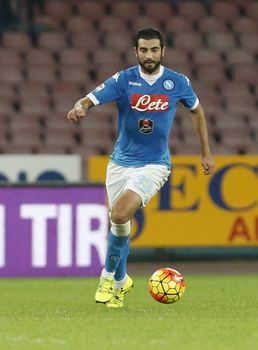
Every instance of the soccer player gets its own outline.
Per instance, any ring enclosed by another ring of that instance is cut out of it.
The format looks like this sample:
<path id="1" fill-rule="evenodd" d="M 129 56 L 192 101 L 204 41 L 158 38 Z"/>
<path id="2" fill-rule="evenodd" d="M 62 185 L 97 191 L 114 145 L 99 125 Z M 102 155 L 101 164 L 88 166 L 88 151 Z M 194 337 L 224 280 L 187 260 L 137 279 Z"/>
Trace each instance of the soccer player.
<path id="1" fill-rule="evenodd" d="M 165 51 L 163 35 L 156 28 L 144 28 L 137 33 L 135 39 L 135 53 L 139 64 L 117 73 L 75 103 L 74 107 L 68 114 L 68 119 L 76 122 L 85 116 L 89 109 L 96 105 L 116 101 L 118 110 L 118 137 L 107 168 L 106 186 L 110 212 L 111 228 L 108 237 L 108 244 L 105 265 L 101 273 L 100 282 L 95 295 L 96 302 L 106 303 L 107 307 L 123 307 L 125 294 L 133 287 L 133 279 L 127 275 L 127 258 L 129 251 L 130 222 L 139 207 L 145 207 L 150 200 L 161 188 L 167 180 L 171 170 L 170 157 L 168 146 L 169 135 L 173 124 L 177 103 L 181 102 L 190 111 L 193 124 L 200 142 L 202 158 L 201 160 L 205 175 L 211 174 L 214 167 L 214 161 L 210 151 L 206 121 L 202 107 L 187 77 L 161 65 Z"/>

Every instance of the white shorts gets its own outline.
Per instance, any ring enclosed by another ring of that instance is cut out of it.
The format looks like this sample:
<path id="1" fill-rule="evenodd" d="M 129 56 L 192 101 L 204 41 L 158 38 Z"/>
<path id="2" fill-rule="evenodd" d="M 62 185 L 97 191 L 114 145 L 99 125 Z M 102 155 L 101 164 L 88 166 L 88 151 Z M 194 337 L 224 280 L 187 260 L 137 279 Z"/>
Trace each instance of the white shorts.
<path id="1" fill-rule="evenodd" d="M 148 202 L 161 188 L 167 180 L 171 172 L 166 166 L 157 164 L 149 164 L 142 167 L 125 167 L 117 165 L 110 161 L 107 168 L 106 185 L 109 206 L 110 210 L 117 199 L 124 191 L 129 189 L 137 193 L 141 198 L 142 202 L 142 206 L 145 207 Z"/>

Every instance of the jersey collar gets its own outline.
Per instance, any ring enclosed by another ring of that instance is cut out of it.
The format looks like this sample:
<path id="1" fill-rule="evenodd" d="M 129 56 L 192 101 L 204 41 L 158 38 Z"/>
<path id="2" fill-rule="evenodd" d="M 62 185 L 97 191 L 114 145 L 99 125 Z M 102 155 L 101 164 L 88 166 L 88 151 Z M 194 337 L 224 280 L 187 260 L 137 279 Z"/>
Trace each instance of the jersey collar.
<path id="1" fill-rule="evenodd" d="M 161 65 L 160 68 L 159 73 L 158 73 L 154 75 L 150 75 L 146 74 L 141 71 L 141 67 L 139 66 L 138 66 L 140 77 L 141 75 L 141 78 L 145 80 L 149 85 L 153 85 L 163 74 L 164 70 L 164 66 Z"/>

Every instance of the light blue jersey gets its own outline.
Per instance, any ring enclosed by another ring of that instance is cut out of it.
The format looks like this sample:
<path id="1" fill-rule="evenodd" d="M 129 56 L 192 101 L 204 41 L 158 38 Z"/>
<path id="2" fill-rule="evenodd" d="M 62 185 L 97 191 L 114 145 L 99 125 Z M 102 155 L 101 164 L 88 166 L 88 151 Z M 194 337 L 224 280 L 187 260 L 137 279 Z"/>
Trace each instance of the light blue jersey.
<path id="1" fill-rule="evenodd" d="M 199 102 L 188 78 L 185 76 L 162 66 L 161 69 L 162 74 L 158 78 L 152 85 L 144 79 L 140 71 L 139 66 L 135 66 L 117 73 L 95 89 L 87 96 L 92 100 L 94 104 L 102 104 L 113 101 L 116 101 L 118 109 L 118 138 L 111 156 L 112 161 L 119 165 L 127 167 L 139 167 L 149 164 L 160 164 L 165 165 L 170 169 L 170 157 L 168 145 L 169 136 L 175 116 L 177 103 L 181 102 L 186 108 L 195 109 Z"/>

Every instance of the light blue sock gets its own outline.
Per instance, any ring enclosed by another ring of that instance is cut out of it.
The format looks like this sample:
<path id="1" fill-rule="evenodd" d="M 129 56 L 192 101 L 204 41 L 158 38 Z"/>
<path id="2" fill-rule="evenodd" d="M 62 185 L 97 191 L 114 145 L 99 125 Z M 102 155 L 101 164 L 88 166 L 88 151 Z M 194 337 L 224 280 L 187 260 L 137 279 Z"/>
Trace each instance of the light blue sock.
<path id="1" fill-rule="evenodd" d="M 115 272 L 123 255 L 123 252 L 126 246 L 127 246 L 128 236 L 124 237 L 120 237 L 116 236 L 110 231 L 108 237 L 108 241 L 107 254 L 105 264 L 105 268 L 107 272 Z"/>
<path id="2" fill-rule="evenodd" d="M 130 241 L 129 237 L 126 238 L 128 238 L 126 246 L 125 246 L 123 251 L 118 265 L 114 276 L 116 281 L 121 281 L 125 276 L 127 272 L 127 258 L 129 254 L 129 247 Z"/>

